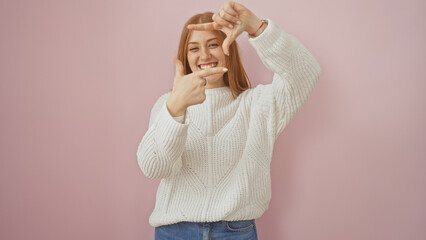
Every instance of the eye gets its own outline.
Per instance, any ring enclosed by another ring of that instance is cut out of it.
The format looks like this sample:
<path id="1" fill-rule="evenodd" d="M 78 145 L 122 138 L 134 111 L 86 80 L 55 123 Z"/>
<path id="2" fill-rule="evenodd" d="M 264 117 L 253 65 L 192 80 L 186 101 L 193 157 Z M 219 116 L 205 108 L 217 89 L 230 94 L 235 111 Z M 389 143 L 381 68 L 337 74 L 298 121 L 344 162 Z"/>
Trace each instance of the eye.
<path id="1" fill-rule="evenodd" d="M 196 47 L 191 48 L 189 50 L 191 51 L 195 51 L 199 49 Z"/>
<path id="2" fill-rule="evenodd" d="M 208 46 L 210 47 L 216 47 L 220 46 L 216 43 L 213 43 Z"/>

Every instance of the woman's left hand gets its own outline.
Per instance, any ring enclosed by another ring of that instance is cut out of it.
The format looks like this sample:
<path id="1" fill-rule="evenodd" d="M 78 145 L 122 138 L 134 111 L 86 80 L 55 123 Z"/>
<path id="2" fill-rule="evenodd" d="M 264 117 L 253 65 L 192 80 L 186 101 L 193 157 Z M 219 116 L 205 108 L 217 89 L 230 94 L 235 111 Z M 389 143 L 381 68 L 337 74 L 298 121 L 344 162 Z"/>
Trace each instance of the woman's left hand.
<path id="1" fill-rule="evenodd" d="M 261 20 L 256 16 L 248 9 L 244 6 L 238 3 L 234 2 L 225 2 L 219 11 L 212 16 L 213 23 L 197 24 L 191 24 L 186 27 L 190 30 L 219 30 L 225 33 L 227 36 L 222 45 L 222 48 L 225 54 L 229 56 L 229 48 L 232 43 L 241 33 L 245 31 L 249 33 L 253 33 L 258 29 L 261 24 Z"/>

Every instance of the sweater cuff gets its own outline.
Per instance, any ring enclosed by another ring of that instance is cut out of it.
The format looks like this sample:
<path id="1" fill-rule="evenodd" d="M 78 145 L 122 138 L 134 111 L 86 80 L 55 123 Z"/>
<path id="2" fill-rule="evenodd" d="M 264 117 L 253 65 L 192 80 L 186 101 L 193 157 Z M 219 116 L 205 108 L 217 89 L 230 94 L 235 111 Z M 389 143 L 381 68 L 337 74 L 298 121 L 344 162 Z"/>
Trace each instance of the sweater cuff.
<path id="1" fill-rule="evenodd" d="M 291 66 L 291 54 L 289 46 L 291 39 L 291 35 L 287 33 L 276 25 L 273 21 L 269 19 L 265 19 L 268 23 L 267 27 L 264 30 L 260 35 L 254 38 L 249 38 L 248 40 L 250 44 L 254 47 L 257 53 L 269 70 L 274 71 L 272 72 L 287 71 L 291 69 L 286 69 Z M 279 66 L 274 66 L 275 59 L 279 59 Z"/>
<path id="2" fill-rule="evenodd" d="M 185 114 L 180 116 L 174 117 L 173 117 L 175 121 L 176 121 L 183 124 L 185 119 Z"/>
<path id="3" fill-rule="evenodd" d="M 269 19 L 265 19 L 265 20 L 268 24 L 264 30 L 259 36 L 250 38 L 248 40 L 253 47 L 260 51 L 269 51 L 271 50 L 271 46 L 275 45 L 276 41 L 277 41 L 281 38 L 283 38 L 286 33 L 277 26 L 273 21 Z"/>
<path id="4" fill-rule="evenodd" d="M 184 123 L 180 123 L 175 120 L 171 115 L 168 110 L 166 104 L 166 102 L 164 102 L 157 116 L 156 125 L 157 132 L 162 138 L 168 141 L 172 140 L 173 139 L 186 138 L 186 133 L 189 126 L 190 120 L 189 118 L 186 118 Z"/>

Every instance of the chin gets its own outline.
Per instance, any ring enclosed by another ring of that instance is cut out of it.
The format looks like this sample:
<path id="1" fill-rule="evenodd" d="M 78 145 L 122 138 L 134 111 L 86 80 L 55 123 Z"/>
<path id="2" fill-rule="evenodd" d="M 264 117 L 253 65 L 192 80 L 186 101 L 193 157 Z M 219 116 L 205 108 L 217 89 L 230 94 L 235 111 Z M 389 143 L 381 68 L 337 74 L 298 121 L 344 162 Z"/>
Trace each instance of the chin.
<path id="1" fill-rule="evenodd" d="M 219 73 L 217 74 L 211 75 L 207 77 L 206 78 L 209 83 L 210 85 L 210 83 L 213 84 L 219 81 L 221 81 L 224 74 L 223 73 Z"/>

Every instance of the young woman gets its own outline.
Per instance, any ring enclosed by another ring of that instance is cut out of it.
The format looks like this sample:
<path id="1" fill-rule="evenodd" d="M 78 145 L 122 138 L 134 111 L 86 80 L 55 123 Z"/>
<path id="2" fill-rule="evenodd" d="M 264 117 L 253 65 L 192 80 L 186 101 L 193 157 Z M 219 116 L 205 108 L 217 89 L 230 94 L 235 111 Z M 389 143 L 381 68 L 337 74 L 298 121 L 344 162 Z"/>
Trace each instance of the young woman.
<path id="1" fill-rule="evenodd" d="M 172 91 L 161 96 L 152 108 L 149 127 L 138 148 L 137 155 L 139 165 L 146 177 L 161 179 L 157 192 L 155 208 L 149 220 L 155 230 L 156 240 L 166 239 L 257 239 L 255 220 L 263 215 L 268 208 L 271 197 L 270 164 L 275 140 L 309 96 L 316 83 L 321 71 L 319 64 L 304 46 L 292 36 L 282 30 L 270 19 L 261 20 L 242 4 L 227 1 L 217 13 L 205 13 L 196 15 L 190 18 L 183 28 L 177 58 L 172 60 L 177 64 Z M 248 40 L 255 49 L 265 66 L 274 73 L 272 83 L 251 88 L 239 56 L 237 44 L 234 40 L 243 32 L 249 33 Z"/>

